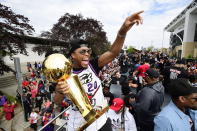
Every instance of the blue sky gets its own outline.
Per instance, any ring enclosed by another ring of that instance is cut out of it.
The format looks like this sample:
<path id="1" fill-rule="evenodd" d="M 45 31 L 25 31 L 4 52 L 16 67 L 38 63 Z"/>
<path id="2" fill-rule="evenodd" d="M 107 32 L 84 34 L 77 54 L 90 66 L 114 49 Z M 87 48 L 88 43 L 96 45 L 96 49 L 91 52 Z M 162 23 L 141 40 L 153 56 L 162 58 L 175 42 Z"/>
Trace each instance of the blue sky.
<path id="1" fill-rule="evenodd" d="M 23 15 L 29 18 L 31 24 L 35 29 L 35 36 L 39 35 L 43 31 L 48 31 L 52 28 L 53 24 L 57 23 L 58 19 L 67 12 L 71 14 L 76 14 L 81 13 L 85 17 L 90 17 L 96 19 L 102 23 L 104 29 L 107 33 L 108 41 L 113 42 L 120 27 L 124 21 L 126 17 L 133 13 L 142 10 L 146 11 L 142 15 L 144 20 L 144 24 L 139 26 L 134 27 L 128 32 L 127 37 L 125 43 L 127 46 L 131 45 L 137 48 L 146 47 L 153 45 L 154 47 L 161 48 L 162 46 L 162 36 L 164 27 L 183 10 L 186 6 L 190 4 L 192 0 L 30 0 L 0 0 L 1 3 L 5 5 L 10 7 L 15 12 Z M 169 47 L 169 33 L 164 32 L 164 47 Z"/>
<path id="2" fill-rule="evenodd" d="M 181 0 L 177 1 L 170 3 L 172 2 L 161 3 L 155 0 L 152 7 L 149 11 L 150 15 L 156 15 L 163 14 L 169 10 L 171 10 L 178 7 L 183 7 L 192 1 L 193 0 Z"/>

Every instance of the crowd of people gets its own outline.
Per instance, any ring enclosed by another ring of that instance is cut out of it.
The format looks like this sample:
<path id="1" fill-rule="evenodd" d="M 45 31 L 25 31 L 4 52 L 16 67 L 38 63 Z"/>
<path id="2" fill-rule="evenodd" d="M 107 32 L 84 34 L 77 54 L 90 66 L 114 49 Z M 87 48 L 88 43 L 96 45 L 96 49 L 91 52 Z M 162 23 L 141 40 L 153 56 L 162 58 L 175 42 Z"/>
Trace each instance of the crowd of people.
<path id="1" fill-rule="evenodd" d="M 33 68 L 30 62 L 27 63 L 27 68 L 28 72 L 24 78 L 22 84 L 23 93 L 22 98 L 24 110 L 25 120 L 30 123 L 30 127 L 34 130 L 37 130 L 38 126 L 42 126 L 46 125 L 49 121 L 55 117 L 55 108 L 53 99 L 55 87 L 55 84 L 53 83 L 48 82 L 45 78 L 45 76 L 41 73 L 41 69 L 42 65 L 41 66 L 40 62 L 35 62 Z M 44 128 L 45 131 L 53 131 L 55 124 L 55 120 L 53 123 Z"/>
<path id="2" fill-rule="evenodd" d="M 119 123 L 114 119 L 115 115 L 111 116 L 111 111 L 110 109 L 110 115 L 108 116 L 112 118 L 112 124 L 114 129 L 117 129 L 118 125 L 120 129 L 129 130 L 152 131 L 154 130 L 158 131 L 163 130 L 181 130 L 183 129 L 188 130 L 183 126 L 177 126 L 175 117 L 171 118 L 171 115 L 166 113 L 170 113 L 173 115 L 174 112 L 165 112 L 166 108 L 170 108 L 168 104 L 173 104 L 175 97 L 176 99 L 180 96 L 193 96 L 194 102 L 189 103 L 190 105 L 185 105 L 184 110 L 188 109 L 193 116 L 192 118 L 193 125 L 197 124 L 193 122 L 197 121 L 195 117 L 197 106 L 195 102 L 195 93 L 197 93 L 197 89 L 195 89 L 197 81 L 197 64 L 195 60 L 194 61 L 180 60 L 172 58 L 160 52 L 154 52 L 138 51 L 131 54 L 123 54 L 118 57 L 120 67 L 118 71 L 115 68 L 116 72 L 112 76 L 109 82 L 102 81 L 105 89 L 107 84 L 109 87 L 107 88 L 110 92 L 110 85 L 111 84 L 118 84 L 121 86 L 122 92 L 118 101 L 116 100 L 117 98 L 107 96 L 110 102 L 109 104 L 111 109 L 115 111 L 116 114 L 117 111 L 114 106 L 118 109 L 123 106 L 127 107 L 130 113 L 132 114 L 135 121 L 131 120 L 130 124 L 136 125 L 136 128 L 132 128 L 132 129 L 127 126 L 126 121 L 124 126 L 121 126 L 121 122 L 122 120 L 117 117 Z M 121 59 L 127 59 L 126 66 L 121 66 L 123 61 L 125 61 Z M 171 121 L 166 119 L 169 117 L 173 120 L 174 127 L 171 127 Z M 110 68 L 114 61 L 104 68 Z M 108 74 L 101 73 L 101 79 Z M 197 130 L 197 127 L 192 127 L 196 130 Z M 115 100 L 115 104 L 116 105 L 111 101 Z M 174 104 L 179 108 L 179 105 Z M 160 117 L 160 111 L 162 115 Z M 194 110 L 189 110 L 191 109 L 196 109 Z M 127 72 L 125 75 L 125 71 Z M 177 124 L 179 123 L 177 120 Z M 105 91 L 104 92 L 105 97 Z"/>

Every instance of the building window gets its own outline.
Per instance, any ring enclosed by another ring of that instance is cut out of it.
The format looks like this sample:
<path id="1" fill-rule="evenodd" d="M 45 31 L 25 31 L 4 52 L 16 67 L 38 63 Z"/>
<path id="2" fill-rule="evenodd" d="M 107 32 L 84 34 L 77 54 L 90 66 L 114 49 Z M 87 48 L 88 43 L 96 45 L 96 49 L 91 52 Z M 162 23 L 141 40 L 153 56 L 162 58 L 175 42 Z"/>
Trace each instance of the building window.
<path id="1" fill-rule="evenodd" d="M 175 48 L 176 46 L 182 45 L 181 40 L 183 40 L 183 36 L 184 36 L 184 31 L 181 31 L 181 32 L 177 33 L 177 35 L 174 34 L 171 34 L 171 36 L 170 36 L 170 44 L 172 46 L 172 48 Z M 179 36 L 178 38 L 177 35 Z M 181 37 L 179 38 L 179 37 Z M 181 38 L 181 40 L 180 39 Z"/>
<path id="2" fill-rule="evenodd" d="M 197 24 L 196 22 L 195 31 L 194 40 L 196 43 L 197 39 Z"/>

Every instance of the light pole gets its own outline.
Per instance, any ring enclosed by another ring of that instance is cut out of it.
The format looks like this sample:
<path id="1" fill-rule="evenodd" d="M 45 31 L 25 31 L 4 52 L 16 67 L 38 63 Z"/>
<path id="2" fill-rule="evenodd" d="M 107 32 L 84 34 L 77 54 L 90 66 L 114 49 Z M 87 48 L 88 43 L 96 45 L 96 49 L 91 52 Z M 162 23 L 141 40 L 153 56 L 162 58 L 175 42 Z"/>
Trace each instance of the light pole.
<path id="1" fill-rule="evenodd" d="M 23 95 L 22 84 L 23 76 L 21 70 L 20 58 L 18 57 L 14 57 L 14 63 L 16 74 L 16 78 L 18 83 L 18 87 L 17 90 L 20 95 L 21 99 L 21 103 L 24 113 L 24 121 L 25 119 L 25 111 L 23 101 Z"/>
<path id="2" fill-rule="evenodd" d="M 163 54 L 163 50 L 164 38 L 164 33 L 165 29 L 163 29 L 162 40 L 162 52 Z"/>
<path id="3" fill-rule="evenodd" d="M 182 60 L 183 56 L 183 40 L 182 39 L 177 33 L 173 32 L 172 33 L 177 36 L 180 40 L 182 45 L 181 58 Z"/>

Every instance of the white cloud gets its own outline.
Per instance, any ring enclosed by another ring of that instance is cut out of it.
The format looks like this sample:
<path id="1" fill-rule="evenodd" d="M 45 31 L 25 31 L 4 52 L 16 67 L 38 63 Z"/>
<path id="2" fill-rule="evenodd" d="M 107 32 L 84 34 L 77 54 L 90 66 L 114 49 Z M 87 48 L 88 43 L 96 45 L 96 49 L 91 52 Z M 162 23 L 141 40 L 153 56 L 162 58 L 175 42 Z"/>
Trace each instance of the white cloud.
<path id="1" fill-rule="evenodd" d="M 171 3 L 175 3 L 181 0 L 155 0 L 156 2 L 160 4 Z"/>
<path id="2" fill-rule="evenodd" d="M 140 26 L 132 28 L 127 35 L 125 43 L 127 45 L 132 45 L 138 48 L 142 46 L 145 47 L 152 45 L 156 47 L 161 47 L 162 41 L 162 33 L 164 27 L 188 5 L 183 5 L 179 4 L 174 8 L 170 8 L 177 4 L 177 2 L 180 3 L 180 0 L 35 0 L 31 1 L 23 0 L 10 0 L 8 1 L 4 0 L 2 3 L 10 7 L 14 11 L 27 17 L 30 19 L 30 24 L 36 29 L 36 34 L 40 34 L 41 31 L 46 31 L 52 28 L 53 24 L 57 23 L 58 19 L 67 12 L 72 14 L 76 14 L 81 13 L 85 17 L 90 17 L 98 20 L 104 25 L 104 29 L 107 33 L 108 40 L 112 42 L 115 38 L 117 33 L 125 18 L 132 13 L 141 10 L 146 10 L 142 15 L 144 20 L 144 24 Z M 167 47 L 169 39 L 169 33 L 165 33 L 164 42 L 164 46 Z M 156 2 L 160 4 L 168 4 L 165 7 L 165 11 L 164 7 L 160 7 L 154 8 Z M 163 11 L 162 13 L 156 12 L 161 8 Z M 189 0 L 181 0 L 183 3 Z M 152 14 L 149 12 L 153 12 Z"/>

